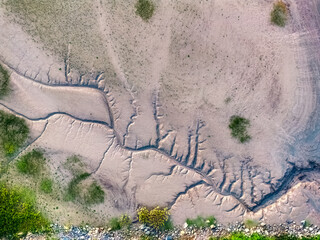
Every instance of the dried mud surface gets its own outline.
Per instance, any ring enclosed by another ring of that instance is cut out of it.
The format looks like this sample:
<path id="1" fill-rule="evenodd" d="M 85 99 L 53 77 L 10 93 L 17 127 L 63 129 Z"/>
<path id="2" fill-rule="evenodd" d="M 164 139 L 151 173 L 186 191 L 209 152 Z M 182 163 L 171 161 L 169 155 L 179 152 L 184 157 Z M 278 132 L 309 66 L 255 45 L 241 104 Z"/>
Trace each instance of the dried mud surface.
<path id="1" fill-rule="evenodd" d="M 126 213 L 133 214 L 138 206 L 169 206 L 175 223 L 180 224 L 186 219 L 202 215 L 214 215 L 222 224 L 251 218 L 271 223 L 307 220 L 320 224 L 319 181 L 319 83 L 319 2 L 315 0 L 307 1 L 287 0 L 290 16 L 286 28 L 279 28 L 270 24 L 269 16 L 273 2 L 268 0 L 258 1 L 223 0 L 205 1 L 157 1 L 155 14 L 150 21 L 144 22 L 135 14 L 134 1 L 83 0 L 79 1 L 43 0 L 36 4 L 30 0 L 19 1 L 7 0 L 0 2 L 0 63 L 10 71 L 12 93 L 0 101 L 1 108 L 26 119 L 31 127 L 31 138 L 22 152 L 35 147 L 43 148 L 51 159 L 53 172 L 60 174 L 58 170 L 68 156 L 79 155 L 87 165 L 88 170 L 106 191 L 106 202 L 94 207 L 98 216 L 110 216 Z M 228 125 L 231 115 L 242 115 L 250 120 L 251 142 L 240 144 L 231 137 Z M 70 220 L 60 212 L 54 216 L 61 222 Z"/>

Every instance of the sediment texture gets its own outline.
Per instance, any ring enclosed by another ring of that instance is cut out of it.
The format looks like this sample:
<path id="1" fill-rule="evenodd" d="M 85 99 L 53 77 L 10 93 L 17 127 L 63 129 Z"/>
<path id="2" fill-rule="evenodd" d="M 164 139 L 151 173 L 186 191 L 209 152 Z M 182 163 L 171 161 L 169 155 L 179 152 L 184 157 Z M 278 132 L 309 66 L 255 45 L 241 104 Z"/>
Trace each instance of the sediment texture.
<path id="1" fill-rule="evenodd" d="M 125 212 L 133 213 L 138 205 L 155 206 L 170 206 L 174 222 L 181 224 L 188 217 L 213 214 L 222 223 L 252 218 L 269 222 L 298 221 L 308 218 L 316 223 L 320 223 L 319 186 L 319 86 L 319 22 L 318 1 L 287 1 L 291 14 L 286 28 L 279 28 L 270 24 L 269 15 L 272 5 L 271 1 L 218 0 L 214 1 L 157 1 L 155 14 L 149 22 L 144 22 L 135 14 L 134 1 L 55 1 L 43 0 L 35 7 L 27 1 L 20 2 L 7 0 L 0 6 L 0 62 L 10 71 L 12 93 L 1 101 L 1 108 L 27 119 L 33 134 L 27 149 L 37 146 L 46 149 L 57 167 L 62 164 L 62 158 L 74 154 L 82 156 L 92 174 L 101 182 L 107 192 L 107 201 L 96 208 L 109 215 Z M 231 115 L 242 115 L 251 121 L 249 133 L 252 138 L 249 143 L 240 144 L 229 135 L 228 122 Z"/>

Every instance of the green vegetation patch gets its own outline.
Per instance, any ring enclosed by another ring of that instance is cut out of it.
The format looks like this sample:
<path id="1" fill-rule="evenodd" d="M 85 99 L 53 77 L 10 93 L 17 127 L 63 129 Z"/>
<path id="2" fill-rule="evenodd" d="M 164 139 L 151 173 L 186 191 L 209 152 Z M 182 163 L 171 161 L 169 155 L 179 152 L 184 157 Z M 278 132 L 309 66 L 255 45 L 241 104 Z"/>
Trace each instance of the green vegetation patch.
<path id="1" fill-rule="evenodd" d="M 162 231 L 170 231 L 174 229 L 174 225 L 171 219 L 170 218 L 166 221 L 165 221 L 164 225 L 159 229 Z"/>
<path id="2" fill-rule="evenodd" d="M 41 180 L 40 186 L 40 190 L 45 193 L 48 193 L 46 194 L 52 193 L 53 189 L 53 182 L 52 180 L 48 178 L 45 178 Z"/>
<path id="3" fill-rule="evenodd" d="M 244 224 L 246 228 L 250 228 L 249 229 L 257 227 L 259 224 L 259 222 L 255 220 L 250 219 L 246 219 L 248 220 L 245 220 Z"/>
<path id="4" fill-rule="evenodd" d="M 104 192 L 100 186 L 95 182 L 94 182 L 90 184 L 90 185 L 86 191 L 84 198 L 85 205 L 86 204 L 90 205 L 102 203 L 104 202 Z"/>
<path id="5" fill-rule="evenodd" d="M 64 162 L 64 167 L 72 173 L 72 175 L 77 176 L 75 175 L 80 175 L 85 173 L 85 170 L 84 170 L 86 166 L 80 159 L 80 157 L 79 157 L 75 155 L 68 157 L 65 163 Z"/>
<path id="6" fill-rule="evenodd" d="M 166 208 L 161 209 L 159 206 L 158 206 L 151 210 L 149 210 L 145 207 L 140 208 L 137 210 L 138 218 L 140 223 L 147 224 L 156 229 L 158 229 L 164 226 L 167 221 L 169 220 L 169 216 L 170 214 L 168 209 Z"/>
<path id="7" fill-rule="evenodd" d="M 84 180 L 88 178 L 91 175 L 88 173 L 83 173 L 73 178 L 68 185 L 67 190 L 66 197 L 64 198 L 68 201 L 74 201 L 80 198 L 80 190 L 79 183 Z"/>
<path id="8" fill-rule="evenodd" d="M 119 230 L 126 227 L 128 230 L 132 223 L 131 217 L 126 214 L 124 214 L 119 217 L 117 217 L 111 218 L 107 225 L 108 225 L 109 229 L 110 227 L 112 231 Z"/>
<path id="9" fill-rule="evenodd" d="M 280 0 L 275 3 L 274 4 L 273 9 L 271 13 L 271 22 L 276 25 L 282 27 L 284 27 L 286 23 L 287 19 L 288 12 L 287 11 L 287 7 L 285 3 L 281 0 Z"/>
<path id="10" fill-rule="evenodd" d="M 103 203 L 105 194 L 101 187 L 95 181 L 91 182 L 92 183 L 88 185 L 84 182 L 91 174 L 87 173 L 83 173 L 81 174 L 76 176 L 72 179 L 68 185 L 66 192 L 65 200 L 68 201 L 77 201 L 83 203 L 87 205 L 91 205 L 96 204 Z"/>
<path id="11" fill-rule="evenodd" d="M 44 169 L 45 159 L 42 151 L 34 149 L 34 150 L 31 151 L 25 154 L 17 161 L 16 165 L 19 172 L 23 174 L 31 175 L 35 177 L 40 175 L 41 171 Z"/>
<path id="12" fill-rule="evenodd" d="M 36 209 L 34 204 L 33 197 L 30 197 L 30 191 L 26 189 L 21 190 L 6 186 L 6 185 L 1 183 L 0 186 L 0 238 L 6 237 L 11 238 L 17 238 L 18 233 L 26 234 L 29 232 L 39 232 L 44 231 L 49 229 L 49 223 L 47 219 Z"/>
<path id="13" fill-rule="evenodd" d="M 205 218 L 200 216 L 196 217 L 198 218 L 192 219 L 187 219 L 186 222 L 188 225 L 188 227 L 201 228 L 210 227 L 215 226 L 216 222 L 216 220 L 214 216 L 210 216 Z"/>
<path id="14" fill-rule="evenodd" d="M 151 18 L 154 12 L 155 7 L 153 2 L 150 0 L 138 0 L 135 6 L 136 10 L 136 14 L 140 16 L 143 20 L 147 21 L 148 20 Z"/>
<path id="15" fill-rule="evenodd" d="M 10 78 L 7 70 L 3 68 L 3 67 L 0 63 L 0 98 L 8 94 L 9 90 L 9 82 Z"/>
<path id="16" fill-rule="evenodd" d="M 251 138 L 248 133 L 247 129 L 250 125 L 250 121 L 249 120 L 239 116 L 233 116 L 230 118 L 230 122 L 229 127 L 231 130 L 231 135 L 235 138 L 239 140 L 239 142 L 244 143 L 250 140 Z"/>
<path id="17" fill-rule="evenodd" d="M 29 133 L 29 129 L 24 119 L 19 118 L 11 114 L 5 113 L 6 112 L 0 110 L 0 144 L 4 152 L 5 156 L 9 157 L 13 155 L 25 142 L 27 138 Z"/>

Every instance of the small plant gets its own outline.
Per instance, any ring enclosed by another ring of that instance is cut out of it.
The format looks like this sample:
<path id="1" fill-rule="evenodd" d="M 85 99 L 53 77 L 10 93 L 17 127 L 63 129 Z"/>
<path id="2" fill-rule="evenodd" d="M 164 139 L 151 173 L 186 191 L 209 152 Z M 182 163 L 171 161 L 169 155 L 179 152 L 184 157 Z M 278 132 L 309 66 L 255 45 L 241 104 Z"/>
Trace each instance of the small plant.
<path id="1" fill-rule="evenodd" d="M 287 7 L 285 3 L 281 0 L 280 0 L 275 3 L 274 3 L 272 12 L 271 13 L 271 22 L 276 25 L 282 27 L 284 27 L 286 23 L 287 19 Z"/>
<path id="2" fill-rule="evenodd" d="M 8 73 L 6 69 L 5 70 L 1 64 L 0 65 L 0 98 L 7 95 L 9 91 L 9 82 L 10 78 Z"/>
<path id="3" fill-rule="evenodd" d="M 49 229 L 49 223 L 40 212 L 35 209 L 34 204 L 34 197 L 29 190 L 25 189 L 21 190 L 13 188 L 1 183 L 0 186 L 0 239 L 5 237 L 13 239 L 18 238 L 18 233 L 24 235 L 30 232 L 38 232 L 45 231 Z"/>
<path id="4" fill-rule="evenodd" d="M 154 3 L 150 0 L 138 0 L 135 6 L 136 10 L 136 14 L 140 16 L 142 19 L 146 21 L 150 19 L 152 16 L 154 12 L 155 6 L 154 8 Z"/>
<path id="5" fill-rule="evenodd" d="M 145 207 L 141 207 L 143 208 L 139 208 L 137 212 L 138 216 L 138 218 L 139 222 L 143 224 L 147 224 L 149 220 L 149 210 Z"/>
<path id="6" fill-rule="evenodd" d="M 214 226 L 216 225 L 216 221 L 215 217 L 211 216 L 210 216 L 206 218 L 199 216 L 197 218 L 193 219 L 187 219 L 186 222 L 189 227 L 200 228 L 202 228 Z"/>
<path id="7" fill-rule="evenodd" d="M 87 192 L 84 197 L 84 202 L 89 205 L 96 204 L 104 202 L 104 192 L 100 186 L 95 182 L 93 182 L 89 187 L 87 190 Z"/>
<path id="8" fill-rule="evenodd" d="M 168 209 L 167 208 L 161 209 L 159 206 L 149 211 L 146 207 L 139 208 L 137 212 L 138 214 L 138 218 L 140 223 L 144 224 L 148 224 L 152 227 L 156 229 L 163 227 L 168 220 L 170 214 Z"/>
<path id="9" fill-rule="evenodd" d="M 45 178 L 41 180 L 40 186 L 40 190 L 43 191 L 43 192 L 48 194 L 52 192 L 53 188 L 52 190 L 53 181 L 52 180 L 48 178 Z"/>
<path id="10" fill-rule="evenodd" d="M 25 174 L 34 176 L 34 177 L 39 175 L 40 173 L 44 168 L 45 159 L 42 152 L 38 150 L 35 149 L 25 154 L 17 161 L 16 165 L 19 172 Z"/>
<path id="11" fill-rule="evenodd" d="M 246 228 L 250 228 L 249 229 L 257 227 L 259 224 L 259 222 L 255 220 L 251 219 L 246 219 L 248 220 L 245 220 L 244 224 Z"/>
<path id="12" fill-rule="evenodd" d="M 149 224 L 153 227 L 157 229 L 158 229 L 163 226 L 164 226 L 165 222 L 168 221 L 168 218 L 170 214 L 167 208 L 161 209 L 159 208 L 161 207 L 157 207 L 153 209 L 149 212 Z"/>
<path id="13" fill-rule="evenodd" d="M 249 120 L 239 116 L 233 116 L 230 118 L 230 122 L 229 127 L 231 130 L 231 135 L 235 138 L 239 140 L 239 142 L 244 143 L 250 140 L 251 138 L 248 134 L 247 128 L 250 126 L 250 122 Z"/>
<path id="14" fill-rule="evenodd" d="M 25 142 L 27 138 L 29 133 L 29 129 L 26 124 L 25 120 L 17 117 L 12 114 L 5 113 L 5 112 L 0 110 L 0 145 L 2 148 L 6 157 L 9 157 L 13 155 Z"/>

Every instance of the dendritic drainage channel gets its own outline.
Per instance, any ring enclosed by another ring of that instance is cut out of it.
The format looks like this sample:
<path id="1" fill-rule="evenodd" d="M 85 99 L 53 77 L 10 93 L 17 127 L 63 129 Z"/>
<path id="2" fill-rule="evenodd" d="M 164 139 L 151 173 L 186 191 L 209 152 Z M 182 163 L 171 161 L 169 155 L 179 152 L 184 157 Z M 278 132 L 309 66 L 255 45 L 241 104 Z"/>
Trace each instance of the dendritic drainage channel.
<path id="1" fill-rule="evenodd" d="M 246 209 L 255 212 L 273 203 L 289 190 L 293 186 L 298 182 L 307 178 L 308 174 L 315 172 L 320 173 L 320 165 L 310 160 L 309 167 L 298 167 L 293 163 L 287 162 L 291 166 L 287 171 L 281 180 L 279 185 L 275 186 L 270 184 L 272 191 L 264 196 L 258 201 L 251 200 L 255 203 L 250 205 L 241 198 L 244 191 L 244 186 L 241 178 L 240 194 L 236 194 L 231 191 L 232 181 L 229 186 L 225 187 L 226 181 L 225 161 L 229 158 L 221 155 L 217 152 L 218 159 L 220 159 L 218 168 L 223 172 L 222 179 L 219 183 L 211 174 L 216 168 L 205 161 L 199 160 L 199 150 L 204 148 L 205 139 L 201 139 L 201 131 L 205 126 L 205 122 L 200 120 L 196 121 L 195 129 L 190 129 L 187 138 L 187 155 L 181 155 L 173 154 L 173 150 L 176 144 L 176 137 L 173 137 L 170 149 L 161 148 L 160 143 L 168 137 L 171 132 L 169 131 L 162 135 L 160 129 L 162 115 L 158 112 L 161 106 L 158 93 L 155 91 L 153 95 L 152 105 L 156 136 L 154 143 L 139 147 L 138 146 L 132 147 L 126 146 L 125 137 L 128 132 L 129 127 L 138 115 L 137 111 L 131 116 L 128 124 L 126 133 L 121 137 L 115 126 L 115 116 L 113 108 L 115 107 L 116 102 L 110 91 L 106 87 L 102 88 L 99 83 L 103 78 L 103 73 L 99 73 L 94 80 L 95 84 L 87 81 L 83 81 L 81 75 L 79 83 L 73 82 L 69 79 L 69 69 L 67 61 L 65 70 L 66 84 L 52 84 L 51 80 L 47 83 L 40 82 L 29 76 L 25 73 L 21 73 L 16 69 L 3 61 L 3 64 L 13 72 L 25 78 L 26 80 L 35 82 L 42 85 L 57 88 L 61 88 L 74 87 L 92 89 L 101 93 L 104 99 L 104 103 L 109 116 L 109 122 L 76 117 L 67 112 L 59 111 L 49 113 L 48 115 L 40 118 L 31 118 L 7 106 L 5 102 L 1 102 L 1 105 L 14 114 L 32 121 L 46 121 L 56 115 L 64 115 L 82 122 L 99 124 L 113 131 L 112 144 L 105 150 L 104 155 L 108 152 L 111 145 L 116 144 L 119 147 L 130 152 L 154 151 L 168 158 L 173 164 L 166 176 L 171 175 L 175 167 L 179 166 L 199 176 L 201 180 L 186 187 L 183 191 L 178 193 L 169 206 L 173 206 L 178 198 L 186 193 L 191 189 L 200 185 L 204 185 L 211 188 L 215 192 L 224 196 L 230 196 Z M 254 171 L 248 164 L 251 159 L 245 159 L 241 164 L 241 174 L 246 169 L 251 180 L 255 175 Z M 99 169 L 104 159 L 103 155 L 98 166 L 92 173 L 96 173 Z M 33 142 L 37 140 L 46 130 L 48 122 L 47 121 L 41 133 Z M 252 183 L 251 194 L 253 200 L 253 194 L 254 186 Z M 132 98 L 132 102 L 137 101 Z M 160 173 L 158 175 L 165 175 Z"/>

